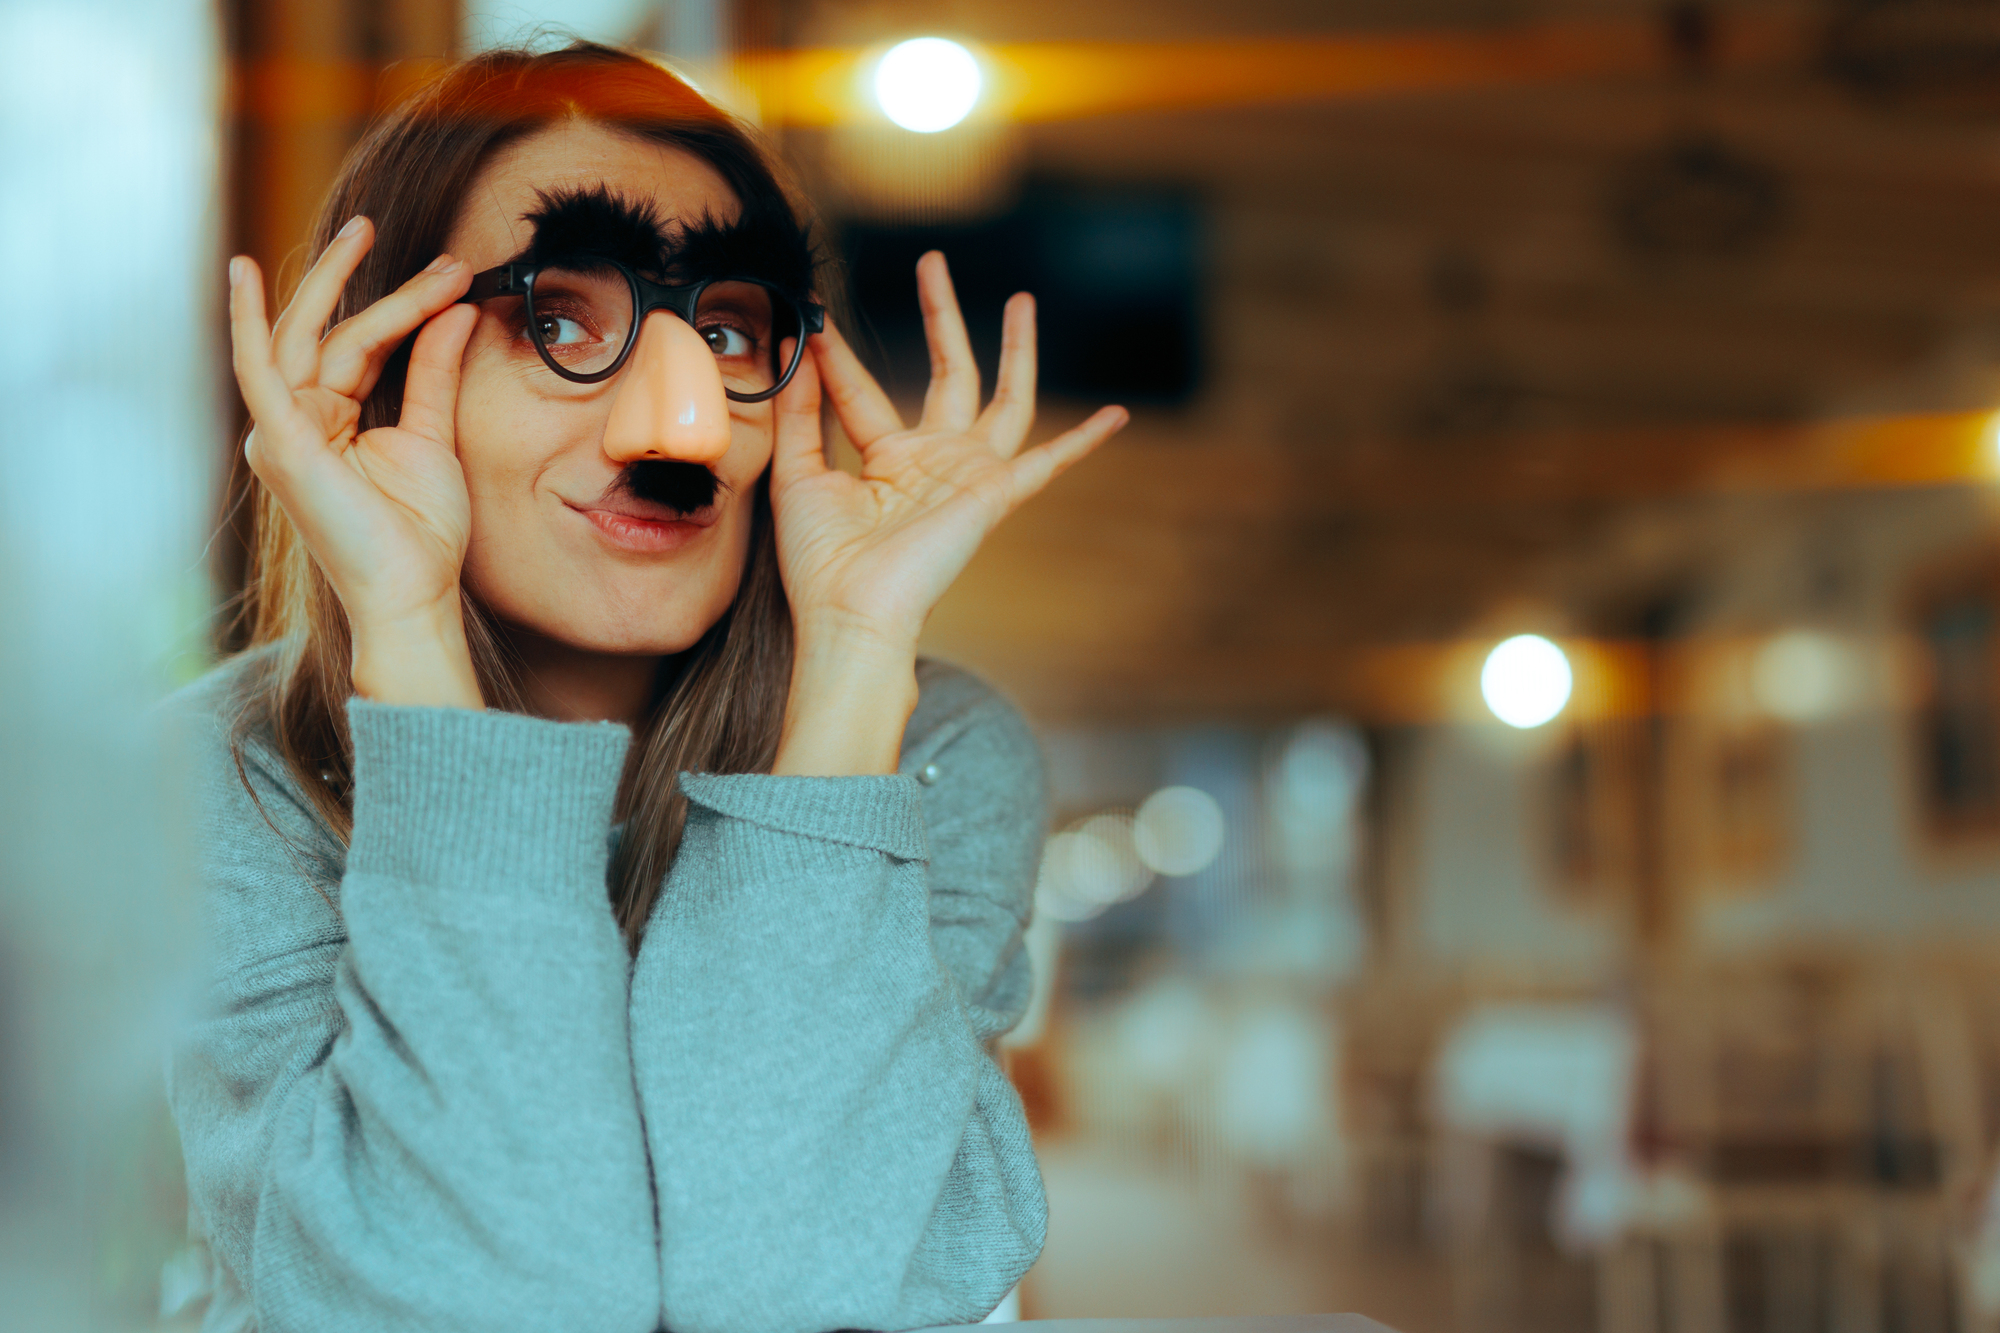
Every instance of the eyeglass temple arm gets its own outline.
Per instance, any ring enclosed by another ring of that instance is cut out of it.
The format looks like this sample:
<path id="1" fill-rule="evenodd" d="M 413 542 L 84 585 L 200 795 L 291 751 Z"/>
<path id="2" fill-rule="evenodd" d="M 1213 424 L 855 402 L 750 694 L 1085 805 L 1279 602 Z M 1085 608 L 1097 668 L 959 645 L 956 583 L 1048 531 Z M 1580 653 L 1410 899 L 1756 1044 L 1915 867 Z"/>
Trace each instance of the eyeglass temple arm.
<path id="1" fill-rule="evenodd" d="M 459 303 L 475 303 L 499 296 L 525 294 L 528 286 L 526 279 L 533 269 L 532 265 L 508 263 L 498 266 L 475 275 L 466 293 L 459 298 Z"/>

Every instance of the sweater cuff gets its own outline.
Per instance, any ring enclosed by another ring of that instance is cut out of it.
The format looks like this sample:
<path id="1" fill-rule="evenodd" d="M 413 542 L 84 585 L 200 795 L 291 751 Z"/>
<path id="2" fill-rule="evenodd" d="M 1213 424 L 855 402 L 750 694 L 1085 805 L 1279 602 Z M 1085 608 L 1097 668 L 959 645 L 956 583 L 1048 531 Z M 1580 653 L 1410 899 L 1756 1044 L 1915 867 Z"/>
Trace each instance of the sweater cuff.
<path id="1" fill-rule="evenodd" d="M 493 891 L 503 885 L 542 886 L 574 884 L 602 899 L 608 834 L 629 741 L 629 730 L 613 723 L 561 723 L 496 711 L 383 705 L 356 698 L 346 704 L 355 757 L 354 829 L 348 864 L 355 871 L 441 886 Z"/>
<path id="2" fill-rule="evenodd" d="M 681 773 L 679 785 L 690 801 L 714 812 L 771 829 L 877 851 L 904 860 L 928 860 L 928 847 L 918 782 L 909 777 L 896 775 L 829 777 Z"/>

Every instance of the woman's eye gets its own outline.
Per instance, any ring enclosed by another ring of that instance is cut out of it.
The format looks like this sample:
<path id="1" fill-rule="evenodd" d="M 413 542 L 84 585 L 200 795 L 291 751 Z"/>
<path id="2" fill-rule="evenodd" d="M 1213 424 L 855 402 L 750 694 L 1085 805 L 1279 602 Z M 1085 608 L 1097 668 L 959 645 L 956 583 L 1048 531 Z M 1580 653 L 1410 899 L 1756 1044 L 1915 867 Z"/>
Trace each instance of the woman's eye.
<path id="1" fill-rule="evenodd" d="M 545 314 L 540 317 L 538 330 L 543 344 L 550 347 L 579 344 L 589 340 L 589 334 L 579 322 L 559 316 Z"/>
<path id="2" fill-rule="evenodd" d="M 703 327 L 702 334 L 717 358 L 738 358 L 750 355 L 753 350 L 753 342 L 749 335 L 742 330 L 725 324 L 717 324 Z"/>

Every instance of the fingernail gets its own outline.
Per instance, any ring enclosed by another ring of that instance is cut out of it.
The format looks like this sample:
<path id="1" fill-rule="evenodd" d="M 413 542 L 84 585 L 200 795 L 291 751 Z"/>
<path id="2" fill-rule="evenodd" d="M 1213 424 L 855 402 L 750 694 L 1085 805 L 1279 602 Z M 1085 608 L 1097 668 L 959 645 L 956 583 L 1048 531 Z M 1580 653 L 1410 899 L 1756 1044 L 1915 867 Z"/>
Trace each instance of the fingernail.
<path id="1" fill-rule="evenodd" d="M 426 274 L 443 271 L 455 266 L 458 261 L 448 253 L 443 253 L 436 257 L 422 272 Z"/>
<path id="2" fill-rule="evenodd" d="M 232 287 L 239 284 L 244 277 L 246 261 L 242 256 L 237 256 L 230 259 L 227 266 L 229 282 Z"/>
<path id="3" fill-rule="evenodd" d="M 336 239 L 346 239 L 359 234 L 365 222 L 365 218 L 361 215 L 356 215 L 347 222 L 339 231 Z"/>

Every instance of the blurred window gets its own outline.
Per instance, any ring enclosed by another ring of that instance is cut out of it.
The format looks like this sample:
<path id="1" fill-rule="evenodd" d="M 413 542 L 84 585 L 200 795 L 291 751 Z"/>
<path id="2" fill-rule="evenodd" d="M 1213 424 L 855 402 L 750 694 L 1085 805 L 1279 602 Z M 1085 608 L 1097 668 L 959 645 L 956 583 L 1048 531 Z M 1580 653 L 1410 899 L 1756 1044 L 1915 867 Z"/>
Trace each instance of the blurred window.
<path id="1" fill-rule="evenodd" d="M 1788 849 L 1791 818 L 1789 773 L 1783 735 L 1776 727 L 1761 725 L 1728 729 L 1712 739 L 1708 752 L 1710 767 L 1707 784 L 1709 868 L 1716 874 L 1735 883 L 1768 879 Z"/>
<path id="2" fill-rule="evenodd" d="M 1547 814 L 1548 850 L 1553 886 L 1558 900 L 1577 905 L 1611 901 L 1629 891 L 1632 876 L 1633 838 L 1633 755 L 1629 725 L 1615 720 L 1578 724 L 1552 758 L 1549 774 Z"/>
<path id="3" fill-rule="evenodd" d="M 2000 674 L 2000 656 L 1996 656 L 1996 591 L 1986 579 L 1973 586 L 1960 585 L 1923 601 L 1917 625 L 1923 656 L 1926 695 L 1918 715 L 1918 763 L 1928 821 L 1934 832 L 1947 837 L 2000 833 Z"/>

